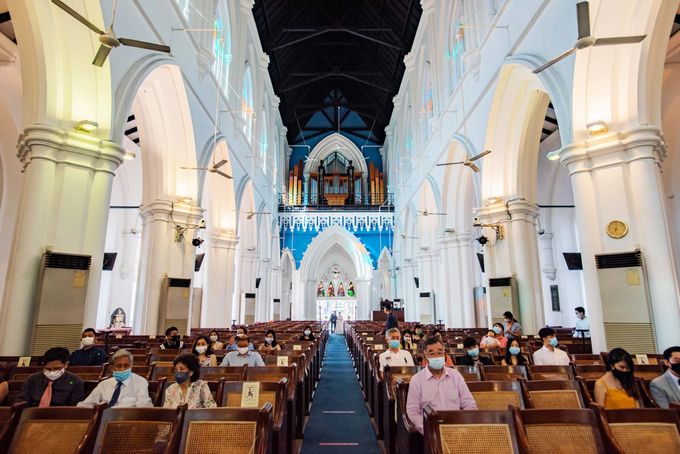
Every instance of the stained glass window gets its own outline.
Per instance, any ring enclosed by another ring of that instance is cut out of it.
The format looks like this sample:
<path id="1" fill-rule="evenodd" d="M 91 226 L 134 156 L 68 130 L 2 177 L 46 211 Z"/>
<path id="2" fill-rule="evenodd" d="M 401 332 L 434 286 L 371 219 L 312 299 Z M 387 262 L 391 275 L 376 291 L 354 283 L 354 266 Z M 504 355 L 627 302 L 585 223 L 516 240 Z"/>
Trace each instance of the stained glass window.
<path id="1" fill-rule="evenodd" d="M 223 93 L 228 97 L 229 93 L 229 70 L 231 59 L 231 37 L 230 32 L 229 19 L 226 2 L 222 1 L 218 5 L 214 22 L 213 45 L 214 60 L 212 70 L 216 77 Z"/>
<path id="2" fill-rule="evenodd" d="M 430 128 L 431 126 L 430 121 L 433 116 L 433 90 L 431 78 L 430 63 L 427 62 L 424 69 L 423 79 L 422 100 L 421 118 L 422 124 L 423 138 L 426 139 L 430 134 Z"/>
<path id="3" fill-rule="evenodd" d="M 253 93 L 252 78 L 250 66 L 246 66 L 244 74 L 242 94 L 242 103 L 241 107 L 243 120 L 245 121 L 244 132 L 248 141 L 252 141 L 253 123 L 254 112 Z"/>
<path id="4" fill-rule="evenodd" d="M 461 79 L 464 71 L 463 56 L 465 50 L 465 28 L 463 28 L 463 18 L 464 12 L 462 0 L 456 0 L 453 6 L 449 44 L 448 56 L 452 81 L 452 88 L 456 88 L 457 82 Z"/>

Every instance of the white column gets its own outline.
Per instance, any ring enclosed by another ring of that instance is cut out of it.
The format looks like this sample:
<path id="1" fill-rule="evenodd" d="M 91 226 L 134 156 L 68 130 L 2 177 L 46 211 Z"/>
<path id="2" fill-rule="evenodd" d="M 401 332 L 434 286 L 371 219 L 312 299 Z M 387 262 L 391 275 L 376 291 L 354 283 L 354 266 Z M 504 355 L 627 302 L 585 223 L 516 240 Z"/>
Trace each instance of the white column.
<path id="1" fill-rule="evenodd" d="M 442 287 L 445 292 L 445 302 L 444 313 L 446 317 L 445 322 L 448 327 L 472 327 L 476 326 L 473 292 L 473 264 L 471 243 L 472 239 L 470 233 L 451 233 L 438 239 L 442 249 L 441 269 L 447 274 L 442 279 Z"/>
<path id="2" fill-rule="evenodd" d="M 592 138 L 587 142 L 569 145 L 560 151 L 561 160 L 567 167 L 572 177 L 577 223 L 583 256 L 585 294 L 589 313 L 593 350 L 598 351 L 613 347 L 606 345 L 600 294 L 594 255 L 640 249 L 645 259 L 658 351 L 677 344 L 677 328 L 680 324 L 680 307 L 677 276 L 664 203 L 664 193 L 660 172 L 661 163 L 666 156 L 666 144 L 659 130 L 650 126 L 641 126 L 628 131 L 615 132 Z M 629 233 L 620 240 L 607 237 L 606 226 L 611 220 L 621 220 L 629 225 Z"/>
<path id="3" fill-rule="evenodd" d="M 10 261 L 11 265 L 7 274 L 1 318 L 2 330 L 0 353 L 14 355 L 27 353 L 34 324 L 34 299 L 41 257 L 48 245 L 56 252 L 92 255 L 92 265 L 89 272 L 85 312 L 73 314 L 74 324 L 94 325 L 96 319 L 101 272 L 112 182 L 116 169 L 122 162 L 124 151 L 117 144 L 88 135 L 44 125 L 35 125 L 27 128 L 19 138 L 17 155 L 25 169 L 24 188 L 16 226 Z"/>
<path id="4" fill-rule="evenodd" d="M 260 278 L 260 284 L 258 289 L 256 289 L 256 322 L 263 322 L 271 320 L 272 306 L 269 289 L 271 264 L 269 259 L 261 259 L 259 265 L 258 277 Z"/>
<path id="5" fill-rule="evenodd" d="M 483 224 L 494 224 L 499 223 L 504 232 L 504 239 L 499 238 L 487 244 L 487 249 L 494 252 L 485 256 L 495 263 L 487 269 L 487 275 L 492 278 L 516 276 L 518 285 L 519 301 L 519 320 L 523 327 L 523 331 L 529 334 L 535 334 L 544 324 L 543 301 L 542 297 L 536 228 L 536 220 L 539 207 L 520 198 L 519 200 L 511 200 L 506 203 L 501 202 L 483 207 L 478 210 L 478 216 Z"/>
<path id="6" fill-rule="evenodd" d="M 550 291 L 550 285 L 557 285 L 557 269 L 555 263 L 553 243 L 554 234 L 546 232 L 538 236 L 539 258 L 542 276 L 545 280 L 542 279 L 542 285 L 544 297 L 544 311 L 546 324 L 551 325 L 563 325 L 561 312 L 552 312 L 552 303 Z"/>
<path id="7" fill-rule="evenodd" d="M 160 326 L 160 294 L 162 279 L 166 277 L 191 279 L 193 277 L 195 261 L 195 248 L 191 243 L 195 229 L 203 215 L 203 209 L 191 204 L 166 200 L 156 200 L 145 204 L 140 209 L 143 220 L 142 247 L 137 295 L 135 307 L 134 328 L 136 333 L 155 334 L 163 331 L 164 327 Z M 178 237 L 178 232 L 183 232 L 183 240 Z"/>
<path id="8" fill-rule="evenodd" d="M 201 315 L 201 327 L 230 327 L 233 314 L 237 314 L 237 308 L 233 307 L 233 298 L 235 279 L 235 253 L 239 238 L 231 231 L 225 231 L 209 237 L 207 244 L 205 260 L 206 274 L 203 297 L 203 305 Z"/>
<path id="9" fill-rule="evenodd" d="M 371 316 L 370 312 L 371 308 L 371 290 L 372 280 L 356 280 L 354 282 L 357 299 L 357 320 L 370 320 Z"/>
<path id="10" fill-rule="evenodd" d="M 432 314 L 434 323 L 438 323 L 440 319 L 443 321 L 446 319 L 444 305 L 444 301 L 445 294 L 441 290 L 439 283 L 440 255 L 440 251 L 424 251 L 417 254 L 418 267 L 420 280 L 420 287 L 417 292 L 430 292 L 434 295 L 435 301 L 436 314 Z"/>
<path id="11" fill-rule="evenodd" d="M 415 274 L 417 270 L 417 264 L 407 257 L 401 267 L 402 277 L 402 297 L 404 302 L 405 320 L 412 321 L 419 321 L 420 319 L 419 304 L 417 290 L 415 287 L 414 280 Z"/>
<path id="12" fill-rule="evenodd" d="M 281 320 L 285 320 L 284 313 L 284 301 L 282 287 L 282 271 L 279 266 L 275 266 L 271 268 L 270 277 L 270 301 L 272 305 L 273 305 L 273 299 L 279 299 L 279 316 Z M 270 312 L 272 320 L 274 317 L 273 306 Z"/>

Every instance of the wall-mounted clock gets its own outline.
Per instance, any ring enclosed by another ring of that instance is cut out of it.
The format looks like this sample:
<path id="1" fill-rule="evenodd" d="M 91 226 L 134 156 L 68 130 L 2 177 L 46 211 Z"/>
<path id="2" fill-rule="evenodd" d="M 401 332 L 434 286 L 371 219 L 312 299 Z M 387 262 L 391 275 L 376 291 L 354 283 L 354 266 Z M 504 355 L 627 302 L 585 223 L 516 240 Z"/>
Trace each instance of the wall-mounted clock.
<path id="1" fill-rule="evenodd" d="M 618 220 L 612 220 L 607 226 L 607 233 L 611 238 L 618 239 L 623 238 L 628 232 L 628 227 L 626 223 L 622 221 Z"/>

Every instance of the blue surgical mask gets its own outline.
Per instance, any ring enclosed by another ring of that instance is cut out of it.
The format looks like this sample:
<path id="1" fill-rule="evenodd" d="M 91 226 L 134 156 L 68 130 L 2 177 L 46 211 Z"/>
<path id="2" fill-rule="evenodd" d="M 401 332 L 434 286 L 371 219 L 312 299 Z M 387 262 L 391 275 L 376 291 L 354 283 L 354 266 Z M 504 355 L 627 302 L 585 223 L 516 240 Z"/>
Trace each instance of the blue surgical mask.
<path id="1" fill-rule="evenodd" d="M 520 347 L 510 347 L 509 350 L 510 354 L 513 355 L 518 355 L 520 352 Z"/>
<path id="2" fill-rule="evenodd" d="M 558 343 L 558 342 L 557 338 L 554 337 L 550 339 L 550 345 L 553 347 L 557 347 Z"/>
<path id="3" fill-rule="evenodd" d="M 493 330 L 495 334 L 499 334 L 501 333 L 501 329 L 498 327 L 496 326 L 491 329 Z"/>
<path id="4" fill-rule="evenodd" d="M 113 376 L 117 382 L 122 382 L 126 380 L 130 377 L 132 372 L 131 368 L 129 368 L 123 371 L 113 371 L 112 376 L 113 374 Z"/>
<path id="5" fill-rule="evenodd" d="M 390 339 L 389 342 L 389 347 L 392 349 L 398 349 L 400 346 L 400 341 L 398 340 Z"/>
<path id="6" fill-rule="evenodd" d="M 181 384 L 188 380 L 190 376 L 190 372 L 188 371 L 184 372 L 180 371 L 175 371 L 175 381 L 179 384 Z"/>
<path id="7" fill-rule="evenodd" d="M 441 357 L 431 358 L 427 358 L 428 363 L 430 368 L 434 369 L 435 370 L 441 370 L 445 365 L 445 357 Z"/>
<path id="8" fill-rule="evenodd" d="M 472 357 L 474 357 L 478 356 L 480 351 L 479 348 L 474 348 L 476 349 L 471 349 L 467 351 L 468 355 Z"/>

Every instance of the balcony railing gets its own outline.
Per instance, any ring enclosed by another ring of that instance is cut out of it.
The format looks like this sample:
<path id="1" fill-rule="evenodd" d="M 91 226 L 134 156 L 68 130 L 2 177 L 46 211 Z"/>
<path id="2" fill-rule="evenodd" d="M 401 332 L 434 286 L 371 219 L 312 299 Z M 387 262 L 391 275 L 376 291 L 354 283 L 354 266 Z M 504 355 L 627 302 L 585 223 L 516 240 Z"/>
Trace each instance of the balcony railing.
<path id="1" fill-rule="evenodd" d="M 325 193 L 321 196 L 317 193 L 299 193 L 295 194 L 289 193 L 284 193 L 279 195 L 279 212 L 293 211 L 297 211 L 301 209 L 320 210 L 365 211 L 394 211 L 394 198 L 392 193 L 357 194 Z"/>

